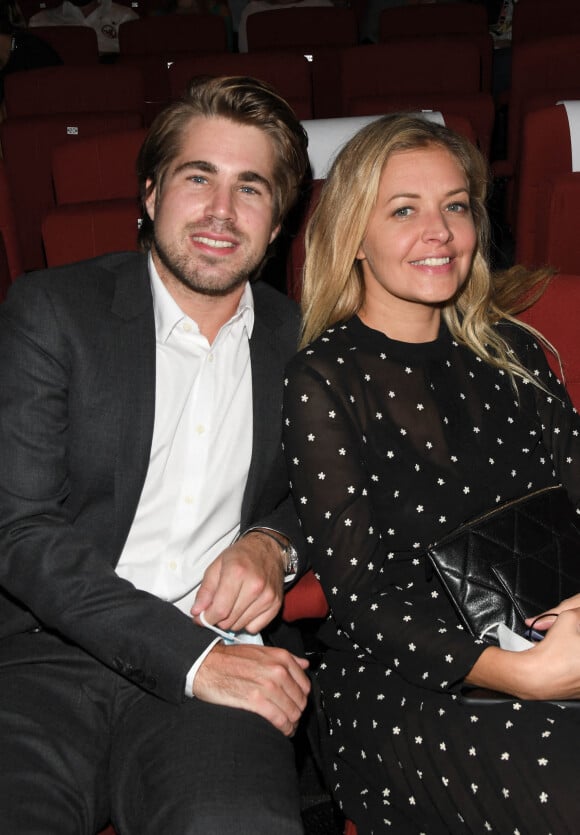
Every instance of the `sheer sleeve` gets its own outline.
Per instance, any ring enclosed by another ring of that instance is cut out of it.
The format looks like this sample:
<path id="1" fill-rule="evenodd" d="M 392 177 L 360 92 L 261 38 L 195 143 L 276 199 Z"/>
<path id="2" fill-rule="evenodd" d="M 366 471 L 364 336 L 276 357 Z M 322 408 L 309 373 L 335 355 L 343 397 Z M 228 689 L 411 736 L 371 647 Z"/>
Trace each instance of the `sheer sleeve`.
<path id="1" fill-rule="evenodd" d="M 528 338 L 525 348 L 525 365 L 542 384 L 543 388 L 533 386 L 534 407 L 539 418 L 543 442 L 551 456 L 556 479 L 564 485 L 572 502 L 580 512 L 580 417 L 573 405 L 564 385 L 551 370 L 544 351 L 536 341 Z"/>
<path id="2" fill-rule="evenodd" d="M 291 475 L 293 493 L 308 545 L 311 562 L 321 582 L 338 628 L 356 647 L 419 686 L 437 690 L 453 688 L 459 684 L 485 647 L 461 629 L 438 587 L 427 584 L 421 556 L 410 554 L 407 559 L 414 564 L 414 582 L 401 582 L 400 563 L 392 558 L 387 542 L 390 520 L 381 519 L 378 525 L 376 504 L 371 499 L 376 476 L 366 450 L 365 429 L 355 403 L 324 364 L 310 359 L 312 352 L 302 352 L 288 368 L 285 391 L 285 450 Z"/>

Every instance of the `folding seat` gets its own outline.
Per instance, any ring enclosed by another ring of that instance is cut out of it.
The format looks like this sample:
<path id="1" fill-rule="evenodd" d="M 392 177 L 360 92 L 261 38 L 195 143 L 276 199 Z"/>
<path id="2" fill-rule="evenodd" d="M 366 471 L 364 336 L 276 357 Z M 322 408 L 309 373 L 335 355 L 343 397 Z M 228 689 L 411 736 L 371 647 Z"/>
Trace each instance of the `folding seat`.
<path id="1" fill-rule="evenodd" d="M 123 23 L 119 28 L 119 48 L 121 56 L 150 54 L 170 55 L 179 53 L 212 52 L 226 51 L 227 47 L 227 38 L 225 22 L 220 16 L 209 14 L 178 15 L 174 14 L 145 17 Z"/>
<path id="2" fill-rule="evenodd" d="M 47 266 L 52 267 L 77 261 L 116 251 L 137 251 L 139 247 L 137 241 L 140 213 L 139 201 L 128 198 L 63 205 L 45 215 L 42 224 L 42 235 L 46 257 Z"/>
<path id="3" fill-rule="evenodd" d="M 94 29 L 88 26 L 54 26 L 34 27 L 32 33 L 52 46 L 62 60 L 64 65 L 94 65 L 99 63 L 99 56 L 97 35 Z"/>
<path id="4" fill-rule="evenodd" d="M 5 278 L 11 282 L 23 272 L 23 261 L 16 223 L 15 208 L 10 188 L 7 179 L 4 160 L 0 160 L 0 235 L 2 242 L 5 273 Z"/>
<path id="5" fill-rule="evenodd" d="M 168 68 L 174 61 L 182 56 L 208 52 L 227 52 L 227 35 L 225 23 L 221 17 L 211 14 L 201 14 L 181 15 L 174 14 L 145 17 L 124 23 L 119 28 L 119 44 L 120 52 L 118 63 L 124 66 L 133 66 L 140 70 L 143 79 L 145 102 L 145 123 L 150 124 L 153 119 L 168 103 L 171 97 L 169 85 Z"/>
<path id="6" fill-rule="evenodd" d="M 484 5 L 461 3 L 436 3 L 415 5 L 389 7 L 382 10 L 379 20 L 379 43 L 386 43 L 407 38 L 416 38 L 421 37 L 430 39 L 457 36 L 471 40 L 477 45 L 480 52 L 481 90 L 489 92 L 491 88 L 493 56 L 493 40 L 488 30 L 487 13 Z"/>
<path id="7" fill-rule="evenodd" d="M 462 116 L 473 126 L 479 147 L 485 155 L 489 154 L 495 114 L 494 103 L 491 94 L 479 91 L 479 58 L 477 45 L 465 40 L 442 38 L 429 42 L 424 39 L 408 39 L 404 41 L 348 48 L 341 51 L 340 85 L 341 93 L 341 107 L 343 115 L 367 115 L 406 110 L 418 111 L 431 110 Z M 405 73 L 399 70 L 404 65 Z"/>
<path id="8" fill-rule="evenodd" d="M 563 99 L 580 99 L 580 34 L 554 37 L 513 45 L 512 52 L 511 87 L 509 95 L 507 123 L 507 159 L 494 161 L 493 168 L 495 176 L 505 178 L 509 185 L 506 212 L 506 219 L 509 224 L 515 224 L 515 205 L 514 196 L 518 190 L 517 176 L 519 161 L 519 151 L 523 141 L 522 128 L 526 114 L 533 110 L 555 104 Z"/>
<path id="9" fill-rule="evenodd" d="M 358 29 L 355 11 L 351 8 L 334 6 L 306 7 L 297 6 L 261 12 L 249 15 L 246 22 L 248 47 L 248 52 L 287 49 L 302 49 L 308 51 L 317 47 L 338 47 L 357 44 L 358 40 Z"/>
<path id="10" fill-rule="evenodd" d="M 112 200 L 138 196 L 138 185 L 136 172 L 136 164 L 139 151 L 147 132 L 144 127 L 103 133 L 78 138 L 74 143 L 64 143 L 55 147 L 52 156 L 52 176 L 57 206 L 94 201 Z"/>
<path id="11" fill-rule="evenodd" d="M 52 176 L 57 204 L 44 215 L 42 226 L 43 241 L 48 267 L 102 254 L 112 251 L 136 249 L 139 213 L 139 193 L 136 169 L 137 156 L 147 132 L 143 127 L 109 132 L 81 138 L 75 142 L 58 145 L 52 153 Z"/>
<path id="12" fill-rule="evenodd" d="M 59 66 L 42 68 L 8 75 L 4 82 L 6 115 L 10 118 L 28 116 L 51 115 L 58 113 L 86 113 L 105 112 L 138 113 L 142 116 L 144 109 L 143 83 L 140 71 L 134 67 L 98 64 L 94 66 Z"/>
<path id="13" fill-rule="evenodd" d="M 572 400 L 576 408 L 580 410 L 580 341 L 578 337 L 578 328 L 577 313 L 580 308 L 580 274 L 561 274 L 553 278 L 544 294 L 536 303 L 519 315 L 521 319 L 534 327 L 544 335 L 558 351 L 562 365 L 564 379 Z M 551 352 L 547 352 L 548 360 L 553 371 L 561 378 L 561 374 L 558 362 Z"/>
<path id="14" fill-rule="evenodd" d="M 9 185 L 13 196 L 20 243 L 26 270 L 39 268 L 45 265 L 41 234 L 41 219 L 54 205 L 54 197 L 51 170 L 53 149 L 60 143 L 74 143 L 78 138 L 119 129 L 136 128 L 141 125 L 141 115 L 135 111 L 106 113 L 62 113 L 50 116 L 46 115 L 7 119 L 0 124 L 0 138 Z"/>
<path id="15" fill-rule="evenodd" d="M 339 69 L 339 51 L 342 47 L 358 44 L 358 25 L 356 9 L 349 7 L 304 7 L 296 6 L 251 14 L 246 21 L 248 48 L 249 53 L 263 51 L 280 50 L 295 51 L 306 56 L 311 63 L 313 114 L 316 118 L 342 116 L 337 80 Z"/>
<path id="16" fill-rule="evenodd" d="M 547 2 L 543 0 L 524 0 L 514 5 L 511 36 L 512 46 L 534 40 L 541 40 L 553 36 L 580 33 L 580 6 L 576 0 L 551 0 Z"/>
<path id="17" fill-rule="evenodd" d="M 515 226 L 515 261 L 531 267 L 548 263 L 547 234 L 551 196 L 555 179 L 562 175 L 569 175 L 573 172 L 572 157 L 571 129 L 566 107 L 562 103 L 528 112 L 524 118 L 517 176 L 517 191 L 514 202 Z M 580 132 L 578 125 L 575 132 Z"/>
<path id="18" fill-rule="evenodd" d="M 300 53 L 273 52 L 254 53 L 221 53 L 192 55 L 176 59 L 168 70 L 171 97 L 176 98 L 183 94 L 190 80 L 196 75 L 249 75 L 270 83 L 287 101 L 300 119 L 310 119 L 313 115 L 310 63 Z"/>
<path id="19" fill-rule="evenodd" d="M 578 218 L 580 218 L 580 172 L 558 175 L 552 183 L 546 230 L 546 245 L 545 262 L 561 272 L 568 273 L 580 274 L 580 249 L 578 231 Z"/>

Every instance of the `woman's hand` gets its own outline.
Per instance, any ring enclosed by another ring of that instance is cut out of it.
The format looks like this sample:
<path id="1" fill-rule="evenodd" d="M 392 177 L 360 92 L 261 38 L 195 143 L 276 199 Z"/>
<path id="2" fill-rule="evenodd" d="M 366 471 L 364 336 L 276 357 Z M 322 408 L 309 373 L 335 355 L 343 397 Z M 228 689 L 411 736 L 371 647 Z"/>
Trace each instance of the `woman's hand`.
<path id="1" fill-rule="evenodd" d="M 466 684 L 497 690 L 527 700 L 570 699 L 580 699 L 580 594 L 560 603 L 553 611 L 560 615 L 552 624 L 545 638 L 531 649 L 520 652 L 511 652 L 495 647 L 488 647 L 479 658 L 465 680 Z"/>
<path id="2" fill-rule="evenodd" d="M 552 615 L 557 615 L 564 611 L 572 609 L 580 608 L 580 594 L 577 594 L 560 602 L 558 605 L 551 608 L 545 612 L 525 620 L 527 626 L 534 625 L 534 628 L 540 631 L 547 631 L 553 625 L 556 619 Z"/>

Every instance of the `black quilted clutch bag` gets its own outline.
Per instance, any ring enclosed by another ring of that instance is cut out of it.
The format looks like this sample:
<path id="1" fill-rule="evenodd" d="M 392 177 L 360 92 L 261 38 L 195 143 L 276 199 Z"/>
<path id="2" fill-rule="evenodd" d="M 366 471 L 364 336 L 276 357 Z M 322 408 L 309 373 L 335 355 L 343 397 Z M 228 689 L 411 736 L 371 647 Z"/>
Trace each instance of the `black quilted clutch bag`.
<path id="1" fill-rule="evenodd" d="M 519 634 L 523 634 L 525 627 L 524 619 L 539 614 L 580 590 L 580 531 L 576 526 L 580 520 L 561 485 L 539 490 L 524 497 L 510 501 L 462 525 L 427 550 L 427 555 L 431 565 L 443 584 L 463 623 L 472 634 L 478 637 L 494 624 L 503 623 Z"/>

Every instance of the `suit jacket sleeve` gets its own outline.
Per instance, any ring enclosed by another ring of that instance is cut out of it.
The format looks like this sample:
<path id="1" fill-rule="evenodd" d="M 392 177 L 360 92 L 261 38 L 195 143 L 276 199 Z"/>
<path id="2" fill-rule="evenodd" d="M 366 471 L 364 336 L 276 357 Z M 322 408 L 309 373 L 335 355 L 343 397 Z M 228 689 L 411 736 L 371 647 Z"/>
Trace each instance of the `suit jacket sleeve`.
<path id="1" fill-rule="evenodd" d="M 152 420 L 142 414 L 137 381 L 147 365 L 144 344 L 144 332 L 151 327 L 150 298 L 144 306 L 134 299 L 135 314 L 127 321 L 112 317 L 110 299 L 115 293 L 111 271 L 88 268 L 87 280 L 66 268 L 62 273 L 20 278 L 0 310 L 0 526 L 0 638 L 39 624 L 67 638 L 133 682 L 167 700 L 183 702 L 187 670 L 214 638 L 171 604 L 139 590 L 114 572 L 134 514 L 147 466 Z M 125 407 L 134 383 L 134 412 Z"/>

